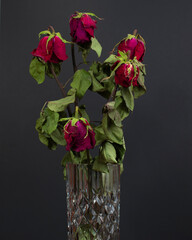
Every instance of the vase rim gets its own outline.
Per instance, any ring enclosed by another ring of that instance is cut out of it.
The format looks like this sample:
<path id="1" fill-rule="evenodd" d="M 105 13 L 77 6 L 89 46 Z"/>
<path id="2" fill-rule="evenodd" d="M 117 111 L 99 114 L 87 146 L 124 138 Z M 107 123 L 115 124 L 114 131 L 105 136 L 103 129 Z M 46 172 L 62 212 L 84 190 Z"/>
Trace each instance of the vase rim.
<path id="1" fill-rule="evenodd" d="M 65 164 L 67 165 L 71 165 L 84 166 L 92 166 L 92 164 L 84 163 L 75 163 L 69 162 Z M 120 164 L 118 163 L 108 163 L 105 165 L 110 166 L 120 166 Z"/>

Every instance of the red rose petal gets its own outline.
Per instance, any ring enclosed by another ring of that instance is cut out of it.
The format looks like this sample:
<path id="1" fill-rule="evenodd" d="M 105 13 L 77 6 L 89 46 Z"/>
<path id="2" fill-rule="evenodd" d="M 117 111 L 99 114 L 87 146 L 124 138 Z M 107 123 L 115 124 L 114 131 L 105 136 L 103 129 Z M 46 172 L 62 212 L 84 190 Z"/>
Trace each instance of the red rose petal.
<path id="1" fill-rule="evenodd" d="M 144 43 L 140 40 L 136 40 L 138 41 L 137 46 L 136 46 L 134 55 L 137 59 L 137 60 L 142 62 L 143 60 L 143 59 L 145 52 L 145 48 Z"/>
<path id="2" fill-rule="evenodd" d="M 86 28 L 88 28 L 92 27 L 93 29 L 96 28 L 96 21 L 92 19 L 89 15 L 85 14 L 81 17 L 82 24 L 83 22 L 83 26 Z"/>
<path id="3" fill-rule="evenodd" d="M 89 129 L 87 135 L 87 125 L 89 125 L 87 121 L 86 125 L 83 121 L 79 120 L 76 124 L 75 126 L 71 126 L 71 121 L 69 121 L 65 127 L 64 136 L 66 140 L 67 144 L 66 149 L 67 151 L 72 150 L 77 152 L 84 151 L 84 150 L 94 148 L 95 144 L 95 137 L 94 139 L 95 133 L 93 132 L 94 131 Z"/>
<path id="4" fill-rule="evenodd" d="M 40 40 L 40 41 L 36 50 L 35 48 L 32 53 L 33 56 L 39 57 L 41 58 L 46 62 L 50 60 L 53 52 L 52 48 L 53 44 L 52 40 L 50 40 L 48 44 L 48 48 L 46 48 L 46 47 L 48 36 L 44 37 Z"/>
<path id="5" fill-rule="evenodd" d="M 121 41 L 121 42 L 118 47 L 118 51 L 119 50 L 123 52 L 127 52 L 130 51 L 130 59 L 133 59 L 134 58 L 135 48 L 137 45 L 137 39 L 133 38 L 132 39 L 128 39 L 126 42 L 125 40 Z"/>
<path id="6" fill-rule="evenodd" d="M 53 52 L 60 61 L 63 61 L 67 59 L 69 57 L 66 54 L 65 42 L 64 44 L 61 39 L 57 36 L 55 36 L 53 40 Z"/>
<path id="7" fill-rule="evenodd" d="M 115 82 L 120 85 L 124 87 L 128 87 L 131 86 L 131 82 L 133 86 L 137 86 L 138 85 L 137 81 L 139 74 L 139 69 L 137 66 L 137 75 L 134 77 L 135 74 L 133 66 L 130 64 L 122 64 L 115 72 Z"/>

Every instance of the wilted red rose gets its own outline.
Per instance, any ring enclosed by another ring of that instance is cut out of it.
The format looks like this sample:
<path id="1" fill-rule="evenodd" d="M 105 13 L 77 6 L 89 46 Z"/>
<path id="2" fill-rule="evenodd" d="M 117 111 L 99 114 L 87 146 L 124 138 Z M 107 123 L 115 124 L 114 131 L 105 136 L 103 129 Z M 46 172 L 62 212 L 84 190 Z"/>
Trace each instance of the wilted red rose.
<path id="1" fill-rule="evenodd" d="M 48 43 L 48 47 L 47 44 L 48 36 L 46 36 L 41 39 L 37 48 L 33 50 L 32 55 L 41 58 L 46 62 L 58 63 L 63 61 L 67 59 L 69 57 L 66 55 L 66 51 L 65 44 L 58 36 L 53 37 Z"/>
<path id="2" fill-rule="evenodd" d="M 83 44 L 91 41 L 91 37 L 95 38 L 94 37 L 94 30 L 96 27 L 96 21 L 91 18 L 88 14 L 83 14 L 81 17 L 77 18 L 76 17 L 77 15 L 75 14 L 71 16 L 70 21 L 70 27 L 71 31 L 70 35 L 72 36 L 74 42 L 81 44 Z"/>
<path id="3" fill-rule="evenodd" d="M 73 125 L 71 120 L 68 121 L 64 128 L 64 136 L 67 143 L 66 150 L 68 151 L 72 150 L 78 152 L 83 151 L 87 149 L 91 149 L 94 148 L 95 144 L 95 134 L 92 128 L 86 119 L 82 118 L 81 118 Z"/>
<path id="4" fill-rule="evenodd" d="M 118 84 L 124 87 L 128 87 L 132 85 L 131 84 L 134 86 L 138 86 L 137 80 L 139 75 L 139 68 L 137 67 L 136 75 L 135 76 L 135 71 L 133 65 L 129 63 L 125 63 L 120 65 L 115 72 L 115 80 L 116 84 Z"/>
<path id="5" fill-rule="evenodd" d="M 143 59 L 145 52 L 145 46 L 143 42 L 143 41 L 140 40 L 135 38 L 131 38 L 133 39 L 129 39 L 126 41 L 127 40 L 122 40 L 119 45 L 118 48 L 119 51 L 126 52 L 130 51 L 130 59 L 133 59 L 135 56 L 137 60 L 142 62 L 143 60 Z"/>

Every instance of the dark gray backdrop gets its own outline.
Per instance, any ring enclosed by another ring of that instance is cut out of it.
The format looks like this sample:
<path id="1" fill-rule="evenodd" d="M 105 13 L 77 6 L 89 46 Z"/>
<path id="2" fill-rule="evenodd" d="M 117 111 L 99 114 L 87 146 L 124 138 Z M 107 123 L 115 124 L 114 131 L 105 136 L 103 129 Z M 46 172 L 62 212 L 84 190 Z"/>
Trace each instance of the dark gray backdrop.
<path id="1" fill-rule="evenodd" d="M 54 80 L 47 79 L 45 83 L 39 86 L 29 75 L 28 68 L 31 58 L 30 52 L 38 45 L 38 33 L 51 24 L 69 40 L 69 17 L 75 10 L 93 12 L 106 20 L 98 23 L 96 35 L 103 47 L 103 52 L 101 60 L 105 59 L 112 48 L 119 40 L 137 28 L 147 42 L 147 53 L 143 61 L 147 64 L 147 74 L 146 83 L 148 90 L 147 94 L 138 100 L 133 114 L 124 123 L 124 129 L 126 141 L 127 151 L 124 163 L 125 170 L 121 178 L 121 240 L 192 240 L 192 156 L 191 146 L 192 142 L 192 116 L 191 109 L 192 95 L 191 65 L 192 45 L 192 4 L 188 1 L 124 1 L 91 1 L 85 0 L 62 1 L 56 0 L 52 1 L 22 0 L 18 1 L 4 0 L 2 4 L 1 49 L 1 73 L 0 90 L 1 114 L 0 145 L 1 149 L 0 164 L 1 193 L 0 202 L 0 239 L 5 240 L 66 239 L 66 218 L 65 185 L 60 164 L 64 151 L 63 147 L 54 152 L 50 151 L 39 142 L 37 134 L 34 129 L 35 121 L 44 102 L 61 96 Z M 88 93 L 83 101 L 87 104 L 90 115 L 95 118 L 100 118 L 100 108 L 104 101 L 95 94 Z M 72 75 L 72 67 L 70 59 L 63 64 L 61 79 L 63 81 Z M 70 55 L 69 46 L 66 52 Z M 97 56 L 92 52 L 92 58 Z"/>

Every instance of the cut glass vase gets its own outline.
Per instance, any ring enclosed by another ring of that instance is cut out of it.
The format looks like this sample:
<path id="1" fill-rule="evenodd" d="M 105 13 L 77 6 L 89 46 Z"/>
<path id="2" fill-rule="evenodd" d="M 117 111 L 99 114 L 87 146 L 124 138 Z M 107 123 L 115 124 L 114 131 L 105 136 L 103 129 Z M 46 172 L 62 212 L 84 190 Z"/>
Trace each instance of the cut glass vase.
<path id="1" fill-rule="evenodd" d="M 109 173 L 103 173 L 92 170 L 90 166 L 85 164 L 76 164 L 68 163 L 66 167 L 67 175 L 66 187 L 67 193 L 67 205 L 68 227 L 68 240 L 119 240 L 120 230 L 119 226 L 120 220 L 120 166 L 117 164 L 108 164 Z"/>

